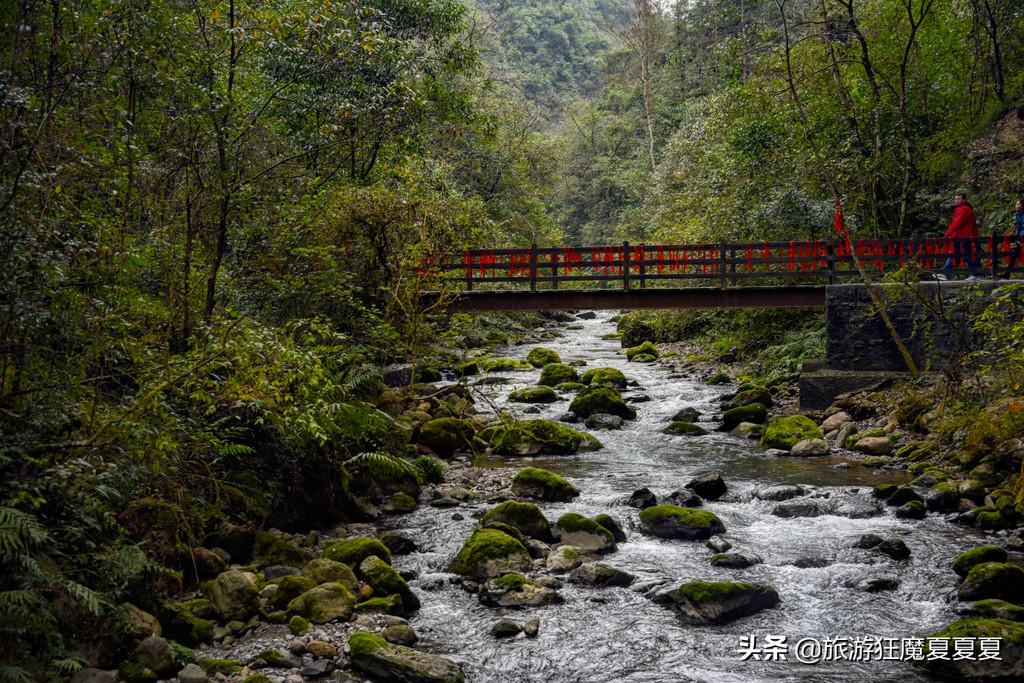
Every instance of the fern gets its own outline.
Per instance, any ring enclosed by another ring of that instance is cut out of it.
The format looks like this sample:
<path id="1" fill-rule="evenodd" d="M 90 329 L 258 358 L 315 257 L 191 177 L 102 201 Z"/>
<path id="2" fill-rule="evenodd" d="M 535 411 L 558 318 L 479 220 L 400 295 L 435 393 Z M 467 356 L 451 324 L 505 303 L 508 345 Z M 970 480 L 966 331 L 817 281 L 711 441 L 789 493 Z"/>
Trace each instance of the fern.
<path id="1" fill-rule="evenodd" d="M 344 466 L 349 469 L 362 468 L 372 473 L 389 477 L 394 477 L 406 475 L 417 476 L 420 472 L 413 464 L 400 457 L 379 451 L 361 453 L 345 461 Z"/>
<path id="2" fill-rule="evenodd" d="M 48 537 L 45 530 L 34 516 L 16 509 L 8 507 L 0 507 L 0 561 L 11 562 L 19 555 L 45 542 Z"/>
<path id="3" fill-rule="evenodd" d="M 33 677 L 25 669 L 16 666 L 0 665 L 0 683 L 32 683 Z"/>

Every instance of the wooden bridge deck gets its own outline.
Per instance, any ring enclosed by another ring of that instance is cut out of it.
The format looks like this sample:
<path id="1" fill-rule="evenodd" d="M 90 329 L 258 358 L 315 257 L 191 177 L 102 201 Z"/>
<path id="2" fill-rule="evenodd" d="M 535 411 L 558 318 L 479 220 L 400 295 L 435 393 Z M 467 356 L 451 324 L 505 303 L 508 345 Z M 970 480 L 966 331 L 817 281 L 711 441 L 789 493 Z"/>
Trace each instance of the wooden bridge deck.
<path id="1" fill-rule="evenodd" d="M 975 274 L 995 278 L 1008 267 L 1012 253 L 1019 254 L 1013 272 L 1024 272 L 1024 248 L 1006 236 L 958 240 L 931 238 L 805 241 L 668 245 L 622 244 L 587 247 L 525 247 L 465 250 L 422 260 L 419 270 L 420 283 L 428 302 L 442 301 L 450 310 L 474 311 L 500 310 L 688 308 L 824 307 L 826 285 L 860 280 L 856 261 L 877 280 L 888 272 L 909 267 L 925 272 L 939 271 L 948 259 L 954 259 L 949 275 Z"/>

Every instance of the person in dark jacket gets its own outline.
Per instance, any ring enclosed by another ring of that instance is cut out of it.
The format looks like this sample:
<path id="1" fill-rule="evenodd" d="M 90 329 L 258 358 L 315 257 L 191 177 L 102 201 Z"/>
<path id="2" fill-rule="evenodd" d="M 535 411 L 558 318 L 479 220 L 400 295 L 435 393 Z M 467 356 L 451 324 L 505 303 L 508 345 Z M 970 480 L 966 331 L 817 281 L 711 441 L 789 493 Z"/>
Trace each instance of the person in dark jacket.
<path id="1" fill-rule="evenodd" d="M 942 269 L 942 273 L 936 274 L 936 280 L 948 280 L 947 273 L 957 264 L 962 264 L 965 260 L 970 270 L 969 280 L 979 279 L 976 273 L 980 265 L 980 260 L 976 255 L 978 232 L 975 213 L 972 206 L 967 200 L 966 194 L 958 193 L 954 199 L 954 208 L 952 218 L 944 236 L 948 240 L 953 242 L 954 252 L 946 261 Z"/>
<path id="2" fill-rule="evenodd" d="M 1014 221 L 1013 230 L 1011 234 L 1011 251 L 1009 260 L 1009 264 L 1004 275 L 1004 279 L 1010 279 L 1014 267 L 1024 245 L 1024 199 L 1017 198 L 1015 206 Z"/>

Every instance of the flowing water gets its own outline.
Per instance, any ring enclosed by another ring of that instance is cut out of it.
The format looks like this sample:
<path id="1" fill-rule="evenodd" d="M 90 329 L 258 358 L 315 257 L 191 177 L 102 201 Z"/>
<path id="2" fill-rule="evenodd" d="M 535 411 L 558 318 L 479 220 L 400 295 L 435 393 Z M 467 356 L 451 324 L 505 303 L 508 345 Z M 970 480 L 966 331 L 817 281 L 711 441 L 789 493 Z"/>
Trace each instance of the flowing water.
<path id="1" fill-rule="evenodd" d="M 781 483 L 801 484 L 822 495 L 870 497 L 870 486 L 884 479 L 865 467 L 835 468 L 842 458 L 775 458 L 764 455 L 754 441 L 714 432 L 702 437 L 665 436 L 660 431 L 676 411 L 690 405 L 700 410 L 709 430 L 725 388 L 707 386 L 695 379 L 672 377 L 664 364 L 627 364 L 617 341 L 600 339 L 615 328 L 604 313 L 542 346 L 557 350 L 565 362 L 585 360 L 588 367 L 614 366 L 641 385 L 624 396 L 648 395 L 651 401 L 634 404 L 639 416 L 620 430 L 597 432 L 604 449 L 571 457 L 492 459 L 488 464 L 511 467 L 537 465 L 567 476 L 583 492 L 575 502 L 541 504 L 550 520 L 569 510 L 590 516 L 608 512 L 620 522 L 629 539 L 601 560 L 639 577 L 632 587 L 595 589 L 567 584 L 561 591 L 565 604 L 517 611 L 487 608 L 459 586 L 435 581 L 475 526 L 473 513 L 488 509 L 486 504 L 459 509 L 465 520 L 452 520 L 453 511 L 424 507 L 399 521 L 417 540 L 422 551 L 396 559 L 396 566 L 420 573 L 414 583 L 424 606 L 411 622 L 427 647 L 463 663 L 468 682 L 525 682 L 616 681 L 637 683 L 681 681 L 853 681 L 926 680 L 911 664 L 893 661 L 799 664 L 790 656 L 786 662 L 742 661 L 739 652 L 741 635 L 785 635 L 791 645 L 802 637 L 862 637 L 903 638 L 927 635 L 954 619 L 956 577 L 950 567 L 954 555 L 983 540 L 934 516 L 920 521 L 896 519 L 889 508 L 883 515 L 865 519 L 831 516 L 785 519 L 769 514 L 775 503 L 752 498 L 754 490 Z M 711 553 L 702 542 L 658 539 L 640 534 L 637 509 L 622 505 L 623 498 L 644 485 L 661 496 L 685 485 L 695 473 L 720 470 L 730 489 L 721 500 L 704 504 L 723 520 L 734 552 L 754 553 L 764 562 L 742 570 L 712 567 Z M 669 588 L 687 580 L 731 580 L 765 583 L 779 591 L 781 605 L 723 626 L 696 626 L 680 623 L 671 611 L 644 597 L 653 587 Z M 879 554 L 850 547 L 864 533 L 903 538 L 913 553 L 908 561 L 897 562 Z M 490 626 L 503 615 L 520 621 L 534 615 L 542 621 L 539 637 L 498 640 L 489 635 Z M 498 406 L 520 414 L 526 406 L 504 403 L 509 390 L 537 382 L 538 372 L 506 373 L 514 384 L 487 388 Z M 852 587 L 859 579 L 893 577 L 900 581 L 898 590 L 868 594 Z M 566 411 L 571 395 L 544 407 L 539 417 L 555 419 Z M 803 569 L 792 563 L 799 558 L 821 558 L 828 565 Z M 508 355 L 525 357 L 531 346 L 511 348 Z"/>

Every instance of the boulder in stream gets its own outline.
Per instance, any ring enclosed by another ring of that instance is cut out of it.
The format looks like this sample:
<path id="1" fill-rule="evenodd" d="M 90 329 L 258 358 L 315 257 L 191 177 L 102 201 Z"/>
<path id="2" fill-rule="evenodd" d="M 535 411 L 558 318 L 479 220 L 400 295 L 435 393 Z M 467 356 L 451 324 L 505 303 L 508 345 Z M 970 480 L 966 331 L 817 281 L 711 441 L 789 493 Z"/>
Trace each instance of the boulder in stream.
<path id="1" fill-rule="evenodd" d="M 599 562 L 589 562 L 575 569 L 570 573 L 568 582 L 597 588 L 614 586 L 625 587 L 630 585 L 637 579 L 633 574 L 617 569 L 607 564 Z"/>
<path id="2" fill-rule="evenodd" d="M 611 387 L 605 386 L 591 386 L 579 393 L 570 404 L 570 411 L 580 417 L 585 418 L 598 413 L 615 415 L 627 420 L 632 420 L 636 418 L 636 410 L 625 403 L 618 391 Z"/>
<path id="3" fill-rule="evenodd" d="M 718 567 L 737 569 L 747 568 L 762 562 L 761 558 L 756 556 L 739 553 L 732 553 L 725 552 L 721 553 L 717 553 L 711 557 L 711 564 Z"/>
<path id="4" fill-rule="evenodd" d="M 824 435 L 815 423 L 805 416 L 799 415 L 781 416 L 773 418 L 768 422 L 761 440 L 761 445 L 766 448 L 776 448 L 789 451 L 800 441 L 808 439 L 824 439 Z"/>
<path id="5" fill-rule="evenodd" d="M 672 505 L 660 505 L 644 509 L 640 514 L 640 520 L 645 533 L 662 538 L 692 540 L 703 540 L 725 532 L 725 526 L 717 516 L 709 511 L 701 509 L 686 508 Z"/>
<path id="6" fill-rule="evenodd" d="M 648 487 L 643 487 L 633 492 L 625 502 L 628 506 L 640 509 L 645 509 L 657 505 L 658 501 L 656 496 Z"/>
<path id="7" fill-rule="evenodd" d="M 758 490 L 755 494 L 755 497 L 761 500 L 781 502 L 804 495 L 806 492 L 804 488 L 798 485 L 784 484 L 782 485 L 777 485 Z"/>
<path id="8" fill-rule="evenodd" d="M 666 434 L 670 435 L 691 436 L 702 436 L 708 434 L 707 430 L 700 426 L 689 422 L 679 421 L 673 421 L 661 431 Z"/>
<path id="9" fill-rule="evenodd" d="M 534 386 L 513 391 L 509 394 L 508 401 L 516 403 L 553 403 L 558 401 L 559 397 L 556 391 L 549 386 Z"/>
<path id="10" fill-rule="evenodd" d="M 551 363 L 543 366 L 539 383 L 541 385 L 554 386 L 567 382 L 579 382 L 579 375 L 575 368 L 563 363 Z"/>
<path id="11" fill-rule="evenodd" d="M 697 422 L 701 415 L 701 412 L 692 407 L 685 407 L 674 414 L 670 421 L 679 421 L 693 423 Z"/>
<path id="12" fill-rule="evenodd" d="M 757 403 L 734 408 L 725 411 L 723 415 L 723 423 L 721 431 L 731 431 L 743 423 L 762 424 L 767 418 L 767 409 L 764 405 Z"/>
<path id="13" fill-rule="evenodd" d="M 559 455 L 570 455 L 582 451 L 595 450 L 602 447 L 601 442 L 589 434 L 550 420 L 537 419 L 491 425 L 477 435 L 490 447 L 495 454 L 510 456 L 534 456 L 542 454 Z"/>
<path id="14" fill-rule="evenodd" d="M 596 413 L 586 418 L 585 422 L 585 426 L 590 429 L 618 430 L 622 428 L 623 420 L 620 416 L 603 413 Z"/>
<path id="15" fill-rule="evenodd" d="M 579 496 L 579 489 L 564 478 L 552 472 L 540 468 L 528 467 L 518 472 L 513 479 L 511 488 L 516 495 L 524 497 L 547 501 L 570 501 Z"/>
<path id="16" fill-rule="evenodd" d="M 1001 562 L 987 562 L 976 565 L 971 568 L 960 587 L 957 597 L 962 601 L 974 601 L 988 599 L 998 599 L 1016 603 L 1024 602 L 1024 570 L 1015 565 Z"/>
<path id="17" fill-rule="evenodd" d="M 595 516 L 594 521 L 612 533 L 613 537 L 617 543 L 626 541 L 627 537 L 617 520 L 607 514 L 602 513 Z"/>
<path id="18" fill-rule="evenodd" d="M 1006 562 L 1008 555 L 1006 550 L 1000 546 L 992 545 L 981 545 L 964 552 L 955 557 L 953 563 L 953 568 L 956 574 L 965 578 L 972 568 L 977 565 L 989 562 L 994 562 L 1001 563 Z"/>
<path id="19" fill-rule="evenodd" d="M 557 363 L 561 363 L 560 355 L 556 351 L 542 347 L 536 347 L 531 349 L 526 358 L 527 362 L 537 368 L 542 368 L 548 364 Z"/>
<path id="20" fill-rule="evenodd" d="M 690 490 L 707 500 L 716 500 L 722 496 L 727 491 L 727 486 L 720 473 L 716 471 L 699 473 L 686 484 L 685 488 Z"/>
<path id="21" fill-rule="evenodd" d="M 532 565 L 532 560 L 527 550 L 520 541 L 496 529 L 480 529 L 469 537 L 452 562 L 451 571 L 465 577 L 480 580 L 499 576 L 504 573 L 529 570 Z"/>
<path id="22" fill-rule="evenodd" d="M 391 595 L 400 595 L 405 611 L 415 611 L 421 606 L 418 598 L 401 575 L 387 563 L 378 557 L 370 555 L 359 566 L 360 573 L 378 596 L 383 597 Z"/>
<path id="23" fill-rule="evenodd" d="M 509 573 L 499 577 L 491 579 L 480 586 L 478 597 L 481 604 L 496 607 L 512 608 L 533 607 L 561 603 L 563 599 L 556 590 L 541 586 L 519 573 Z"/>
<path id="24" fill-rule="evenodd" d="M 613 534 L 596 522 L 577 513 L 566 513 L 558 518 L 552 530 L 553 534 L 564 544 L 573 545 L 592 552 L 607 552 L 614 551 L 616 547 Z"/>
<path id="25" fill-rule="evenodd" d="M 697 581 L 683 584 L 674 590 L 655 596 L 655 602 L 673 608 L 681 619 L 687 622 L 705 624 L 719 624 L 731 622 L 775 606 L 781 601 L 775 589 L 765 585 L 740 582 Z"/>
<path id="26" fill-rule="evenodd" d="M 1004 619 L 969 617 L 957 621 L 927 638 L 952 639 L 963 638 L 973 641 L 972 656 L 968 658 L 926 659 L 918 663 L 942 679 L 980 681 L 1024 681 L 1024 623 Z M 999 639 L 999 659 L 980 659 L 981 647 L 978 639 Z"/>
<path id="27" fill-rule="evenodd" d="M 702 498 L 688 488 L 682 488 L 674 491 L 664 498 L 666 504 L 676 505 L 682 507 L 700 507 L 704 504 Z"/>
<path id="28" fill-rule="evenodd" d="M 472 439 L 476 431 L 476 425 L 470 420 L 451 417 L 441 417 L 427 422 L 421 426 L 416 437 L 416 443 L 425 446 L 442 458 L 449 458 L 459 451 L 472 449 Z"/>
<path id="29" fill-rule="evenodd" d="M 583 373 L 580 379 L 581 383 L 585 385 L 592 386 L 604 385 L 620 389 L 626 388 L 627 382 L 625 375 L 619 370 L 615 368 L 606 367 L 591 368 Z"/>
<path id="30" fill-rule="evenodd" d="M 796 442 L 790 451 L 790 455 L 798 457 L 816 457 L 825 456 L 830 453 L 831 448 L 828 442 L 824 439 L 818 439 L 806 439 Z"/>
<path id="31" fill-rule="evenodd" d="M 363 631 L 358 631 L 349 636 L 350 661 L 355 669 L 375 680 L 382 681 L 400 681 L 404 683 L 463 683 L 464 675 L 460 667 L 446 658 L 436 655 L 418 651 L 408 647 L 389 643 L 380 636 Z"/>
<path id="32" fill-rule="evenodd" d="M 546 560 L 546 566 L 547 570 L 553 573 L 560 574 L 568 573 L 582 564 L 581 553 L 581 549 L 575 546 L 569 545 L 562 545 L 551 551 Z"/>
<path id="33" fill-rule="evenodd" d="M 501 503 L 484 514 L 481 520 L 481 524 L 486 526 L 492 523 L 499 523 L 508 525 L 516 529 L 524 535 L 543 541 L 549 541 L 551 537 L 550 523 L 537 505 L 510 500 Z"/>

